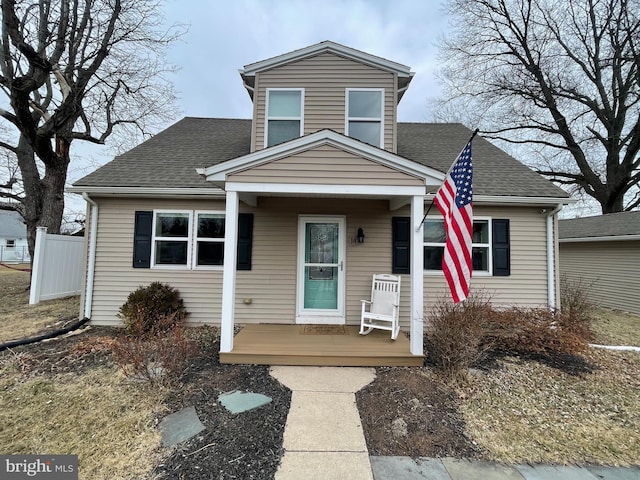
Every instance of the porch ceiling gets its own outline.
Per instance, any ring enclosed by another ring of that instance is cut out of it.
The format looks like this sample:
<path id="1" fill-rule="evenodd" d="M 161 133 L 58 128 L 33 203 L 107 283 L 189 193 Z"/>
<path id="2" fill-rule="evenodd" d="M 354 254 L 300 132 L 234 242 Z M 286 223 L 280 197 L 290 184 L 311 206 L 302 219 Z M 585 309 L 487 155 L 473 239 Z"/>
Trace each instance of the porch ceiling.
<path id="1" fill-rule="evenodd" d="M 411 203 L 411 197 L 417 193 L 408 194 L 408 193 L 401 194 L 377 193 L 379 194 L 369 193 L 348 193 L 342 192 L 338 193 L 304 192 L 262 192 L 242 191 L 238 191 L 240 201 L 250 206 L 257 207 L 259 198 L 264 197 L 304 198 L 331 199 L 339 198 L 342 199 L 365 200 L 385 200 L 389 202 L 389 210 L 393 211 Z M 424 192 L 416 194 L 422 196 Z"/>

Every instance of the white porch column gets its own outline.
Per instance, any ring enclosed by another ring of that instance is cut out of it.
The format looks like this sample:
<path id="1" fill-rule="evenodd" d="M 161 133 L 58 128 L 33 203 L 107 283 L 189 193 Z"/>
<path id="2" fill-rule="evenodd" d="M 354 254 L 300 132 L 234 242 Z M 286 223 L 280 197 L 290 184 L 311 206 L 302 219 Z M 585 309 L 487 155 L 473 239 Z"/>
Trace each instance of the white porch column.
<path id="1" fill-rule="evenodd" d="M 231 352 L 233 348 L 234 324 L 235 291 L 236 269 L 238 222 L 239 199 L 237 191 L 227 191 L 226 196 L 225 229 L 224 258 L 222 300 L 220 352 Z"/>
<path id="2" fill-rule="evenodd" d="M 416 195 L 412 197 L 411 206 L 411 231 L 412 235 L 411 242 L 411 315 L 410 338 L 410 350 L 413 355 L 423 355 L 423 323 L 424 295 L 423 291 L 424 285 L 423 258 L 424 254 L 423 245 L 423 227 L 419 226 L 424 214 L 424 197 L 420 195 Z"/>

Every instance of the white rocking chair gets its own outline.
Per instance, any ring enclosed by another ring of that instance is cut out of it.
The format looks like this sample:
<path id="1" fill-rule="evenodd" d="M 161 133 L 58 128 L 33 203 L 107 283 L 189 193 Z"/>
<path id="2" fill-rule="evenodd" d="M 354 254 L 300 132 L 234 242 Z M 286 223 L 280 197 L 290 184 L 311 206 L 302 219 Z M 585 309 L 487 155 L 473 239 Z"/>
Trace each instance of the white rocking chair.
<path id="1" fill-rule="evenodd" d="M 363 335 L 369 334 L 374 329 L 380 329 L 390 331 L 392 340 L 396 340 L 399 332 L 399 317 L 400 285 L 401 277 L 387 274 L 378 274 L 373 276 L 371 296 L 371 300 L 362 300 L 361 325 L 359 333 Z"/>

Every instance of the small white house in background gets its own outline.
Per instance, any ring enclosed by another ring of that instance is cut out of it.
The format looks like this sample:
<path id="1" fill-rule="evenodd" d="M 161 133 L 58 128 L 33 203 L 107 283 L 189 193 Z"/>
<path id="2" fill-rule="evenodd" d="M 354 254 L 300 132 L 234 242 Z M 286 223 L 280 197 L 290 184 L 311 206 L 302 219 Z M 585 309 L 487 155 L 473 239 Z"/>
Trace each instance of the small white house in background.
<path id="1" fill-rule="evenodd" d="M 640 211 L 632 211 L 559 221 L 559 261 L 560 273 L 573 283 L 578 282 L 588 288 L 590 296 L 594 303 L 600 306 L 627 311 L 640 315 Z"/>
<path id="2" fill-rule="evenodd" d="M 14 211 L 4 210 L 0 210 L 0 263 L 26 263 L 30 262 L 27 239 L 27 230 L 20 214 Z"/>

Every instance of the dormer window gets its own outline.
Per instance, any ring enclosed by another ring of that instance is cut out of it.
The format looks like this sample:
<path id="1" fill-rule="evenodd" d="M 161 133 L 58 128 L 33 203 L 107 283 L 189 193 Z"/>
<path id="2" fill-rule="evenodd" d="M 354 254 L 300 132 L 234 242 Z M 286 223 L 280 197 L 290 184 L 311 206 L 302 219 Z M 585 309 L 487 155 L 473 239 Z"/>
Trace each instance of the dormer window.
<path id="1" fill-rule="evenodd" d="M 382 147 L 383 143 L 383 104 L 384 89 L 346 89 L 346 123 L 345 127 L 346 135 L 357 139 L 377 147 Z"/>
<path id="2" fill-rule="evenodd" d="M 266 93 L 267 97 L 266 131 L 265 136 L 265 147 L 269 147 L 289 140 L 297 138 L 303 135 L 303 108 L 304 89 L 267 89 Z"/>

